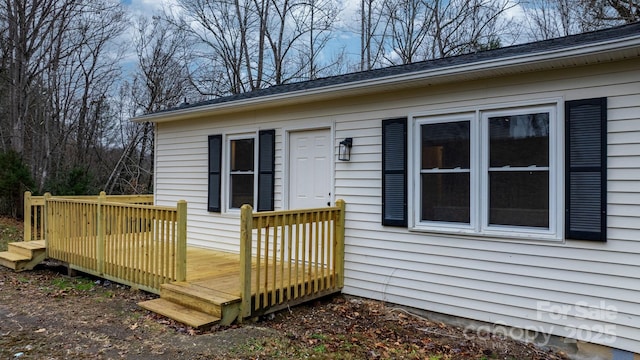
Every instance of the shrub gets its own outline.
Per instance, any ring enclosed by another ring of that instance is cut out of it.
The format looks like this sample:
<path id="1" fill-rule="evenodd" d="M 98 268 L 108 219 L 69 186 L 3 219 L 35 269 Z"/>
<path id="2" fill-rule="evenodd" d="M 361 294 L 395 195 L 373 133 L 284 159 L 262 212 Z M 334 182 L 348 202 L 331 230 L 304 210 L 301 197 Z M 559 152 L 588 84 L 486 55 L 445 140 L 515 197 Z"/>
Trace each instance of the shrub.
<path id="1" fill-rule="evenodd" d="M 0 214 L 5 215 L 9 215 L 15 218 L 21 213 L 22 196 L 24 191 L 33 187 L 33 181 L 29 170 L 19 155 L 19 154 L 13 151 L 0 152 Z"/>
<path id="2" fill-rule="evenodd" d="M 48 191 L 54 195 L 61 196 L 86 195 L 99 193 L 93 184 L 93 176 L 91 172 L 79 167 L 74 167 L 61 174 L 49 184 L 47 192 Z"/>

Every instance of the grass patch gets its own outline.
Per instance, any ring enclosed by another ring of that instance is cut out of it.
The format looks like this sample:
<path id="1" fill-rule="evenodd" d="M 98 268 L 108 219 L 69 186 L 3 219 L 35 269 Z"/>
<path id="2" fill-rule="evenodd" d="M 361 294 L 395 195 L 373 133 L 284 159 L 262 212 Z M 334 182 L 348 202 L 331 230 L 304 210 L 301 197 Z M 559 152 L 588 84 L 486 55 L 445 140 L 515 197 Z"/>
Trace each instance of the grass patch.
<path id="1" fill-rule="evenodd" d="M 62 277 L 59 277 L 52 280 L 52 284 L 57 290 L 62 291 L 66 291 L 87 292 L 92 290 L 95 286 L 94 282 L 88 279 L 84 278 L 80 278 L 74 279 Z"/>
<path id="2" fill-rule="evenodd" d="M 310 338 L 320 340 L 326 340 L 327 338 L 327 336 L 323 334 L 315 333 L 311 335 Z"/>

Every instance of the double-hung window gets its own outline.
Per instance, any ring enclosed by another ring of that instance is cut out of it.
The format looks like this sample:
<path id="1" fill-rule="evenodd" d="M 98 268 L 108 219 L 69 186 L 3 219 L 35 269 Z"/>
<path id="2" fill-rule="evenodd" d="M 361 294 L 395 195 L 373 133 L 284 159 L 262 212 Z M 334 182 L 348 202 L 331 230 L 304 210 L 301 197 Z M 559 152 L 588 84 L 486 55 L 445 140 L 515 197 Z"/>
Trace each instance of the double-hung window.
<path id="1" fill-rule="evenodd" d="M 558 174 L 551 150 L 555 148 L 556 114 L 557 106 L 541 106 L 498 110 L 482 110 L 456 115 L 416 117 L 413 126 L 413 170 L 411 176 L 413 183 L 412 227 L 416 229 L 451 231 L 500 235 L 508 233 L 512 235 L 516 226 L 520 236 L 536 235 L 546 237 L 556 237 L 555 221 L 556 211 L 554 193 Z"/>
<path id="2" fill-rule="evenodd" d="M 244 204 L 249 204 L 254 206 L 255 162 L 255 137 L 248 137 L 246 138 L 231 138 L 228 145 L 229 151 L 229 192 L 229 203 L 228 205 L 230 209 L 238 209 Z"/>
<path id="3" fill-rule="evenodd" d="M 419 177 L 420 191 L 419 222 L 438 222 L 444 225 L 448 223 L 455 224 L 471 224 L 471 200 L 470 196 L 471 186 L 471 120 L 467 118 L 454 118 L 438 118 L 419 123 L 420 149 L 420 173 Z"/>
<path id="4" fill-rule="evenodd" d="M 550 119 L 554 109 L 528 109 L 516 113 L 511 112 L 491 113 L 485 114 L 482 119 L 486 132 L 487 161 L 483 173 L 486 177 L 486 209 L 483 213 L 483 222 L 489 226 L 518 226 L 542 229 L 550 229 L 550 190 L 555 172 L 550 171 Z"/>

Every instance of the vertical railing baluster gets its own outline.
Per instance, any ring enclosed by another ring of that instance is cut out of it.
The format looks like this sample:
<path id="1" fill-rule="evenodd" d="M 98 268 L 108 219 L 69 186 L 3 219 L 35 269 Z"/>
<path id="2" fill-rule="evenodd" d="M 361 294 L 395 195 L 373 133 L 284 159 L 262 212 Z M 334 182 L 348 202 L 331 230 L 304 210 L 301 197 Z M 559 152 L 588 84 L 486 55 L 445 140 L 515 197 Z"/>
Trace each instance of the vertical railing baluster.
<path id="1" fill-rule="evenodd" d="M 286 247 L 285 238 L 285 215 L 278 215 L 280 227 L 279 235 L 280 253 L 280 283 L 278 295 L 279 295 L 279 304 L 284 302 L 284 275 L 285 277 L 284 265 L 286 260 L 284 254 L 285 256 L 285 245 Z"/>
<path id="2" fill-rule="evenodd" d="M 262 217 L 259 217 L 256 221 L 257 226 L 256 239 L 256 260 L 255 292 L 255 299 L 254 310 L 258 310 L 263 297 L 261 294 L 260 286 L 261 282 L 262 254 L 263 241 L 262 240 Z"/>
<path id="3" fill-rule="evenodd" d="M 291 300 L 293 288 L 292 287 L 292 273 L 293 263 L 294 259 L 292 255 L 292 248 L 293 242 L 292 244 L 293 226 L 293 215 L 289 214 L 287 217 L 287 246 L 288 252 L 287 257 L 288 271 L 287 294 L 287 301 Z"/>
<path id="4" fill-rule="evenodd" d="M 295 259 L 296 257 L 295 267 L 294 298 L 298 298 L 299 294 L 300 281 L 299 278 L 299 272 L 301 261 L 303 261 L 300 254 L 301 248 L 301 240 L 300 227 L 301 229 L 300 213 L 297 213 L 295 223 L 296 228 L 295 231 Z"/>
<path id="5" fill-rule="evenodd" d="M 106 192 L 101 192 L 97 202 L 97 228 L 96 251 L 97 269 L 98 273 L 102 275 L 104 272 L 104 251 L 106 232 L 106 210 L 103 204 L 106 200 Z"/>

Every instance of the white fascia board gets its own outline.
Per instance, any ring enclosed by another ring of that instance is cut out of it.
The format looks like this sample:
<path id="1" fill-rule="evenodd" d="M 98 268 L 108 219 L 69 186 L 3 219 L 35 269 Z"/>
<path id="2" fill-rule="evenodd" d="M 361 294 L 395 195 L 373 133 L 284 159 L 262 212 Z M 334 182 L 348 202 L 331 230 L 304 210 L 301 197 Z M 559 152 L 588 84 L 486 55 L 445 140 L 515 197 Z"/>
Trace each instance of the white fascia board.
<path id="1" fill-rule="evenodd" d="M 508 68 L 516 69 L 520 66 L 545 63 L 547 67 L 552 67 L 554 63 L 573 58 L 585 58 L 585 63 L 596 62 L 595 55 L 608 53 L 613 54 L 619 51 L 631 49 L 637 49 L 636 54 L 640 52 L 640 35 L 567 48 L 563 48 L 532 54 L 522 54 L 510 57 L 487 60 L 432 69 L 332 85 L 316 88 L 287 92 L 207 105 L 189 107 L 144 115 L 133 118 L 133 122 L 158 122 L 175 121 L 197 117 L 203 115 L 214 115 L 237 111 L 248 111 L 265 106 L 274 106 L 291 102 L 301 102 L 317 100 L 327 97 L 341 97 L 378 91 L 378 89 L 405 83 L 424 81 L 438 78 L 440 83 L 445 82 L 447 78 L 474 73 L 479 76 L 486 72 L 493 70 Z"/>

